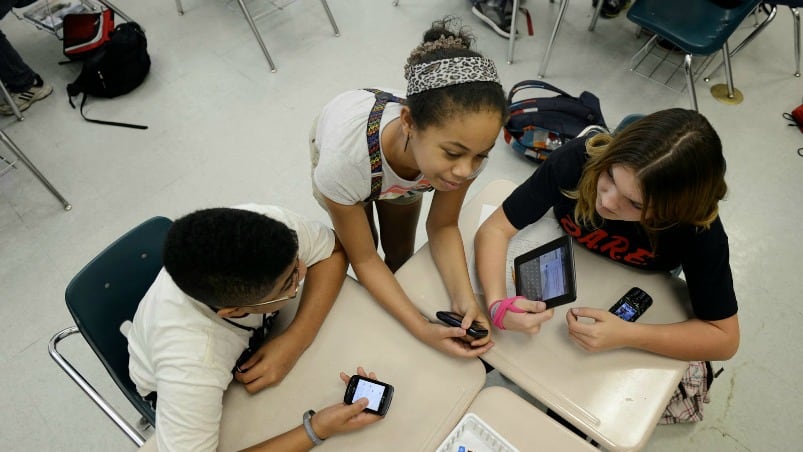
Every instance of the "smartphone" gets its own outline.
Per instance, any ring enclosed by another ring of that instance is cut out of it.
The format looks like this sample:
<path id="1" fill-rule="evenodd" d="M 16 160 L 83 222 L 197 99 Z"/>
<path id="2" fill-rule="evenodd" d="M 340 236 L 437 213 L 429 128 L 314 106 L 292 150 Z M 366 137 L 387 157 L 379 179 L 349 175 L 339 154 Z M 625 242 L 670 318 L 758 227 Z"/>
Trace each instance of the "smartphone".
<path id="1" fill-rule="evenodd" d="M 633 287 L 612 306 L 609 311 L 626 321 L 634 322 L 651 306 L 652 302 L 651 296 L 641 289 L 637 287 Z"/>
<path id="2" fill-rule="evenodd" d="M 463 316 L 453 312 L 445 311 L 439 311 L 435 314 L 439 320 L 448 325 L 451 326 L 461 327 L 463 318 Z M 467 331 L 468 335 L 476 339 L 482 338 L 488 336 L 488 330 L 486 329 L 480 324 L 475 321 L 470 326 Z"/>
<path id="3" fill-rule="evenodd" d="M 385 416 L 391 403 L 394 391 L 394 387 L 386 383 L 376 380 L 358 375 L 352 375 L 346 389 L 344 397 L 344 403 L 351 404 L 362 398 L 367 398 L 370 402 L 364 411 L 382 416 Z"/>

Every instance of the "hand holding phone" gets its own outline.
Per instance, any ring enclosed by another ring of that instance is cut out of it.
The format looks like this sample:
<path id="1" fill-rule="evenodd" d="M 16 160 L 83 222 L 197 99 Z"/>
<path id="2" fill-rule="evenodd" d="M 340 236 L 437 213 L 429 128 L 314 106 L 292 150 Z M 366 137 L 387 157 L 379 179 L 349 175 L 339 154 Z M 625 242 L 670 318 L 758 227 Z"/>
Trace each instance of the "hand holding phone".
<path id="1" fill-rule="evenodd" d="M 462 327 L 463 316 L 454 312 L 444 311 L 438 311 L 436 314 L 437 318 L 444 323 L 450 326 L 457 327 Z M 475 321 L 474 321 L 467 330 L 468 335 L 476 339 L 485 338 L 488 334 L 488 330 L 483 327 L 482 325 Z"/>
<path id="2" fill-rule="evenodd" d="M 380 416 L 385 416 L 389 408 L 394 392 L 394 387 L 386 383 L 360 375 L 351 375 L 344 397 L 344 403 L 351 404 L 362 398 L 367 398 L 369 401 L 368 407 L 363 411 L 370 413 L 376 414 Z"/>

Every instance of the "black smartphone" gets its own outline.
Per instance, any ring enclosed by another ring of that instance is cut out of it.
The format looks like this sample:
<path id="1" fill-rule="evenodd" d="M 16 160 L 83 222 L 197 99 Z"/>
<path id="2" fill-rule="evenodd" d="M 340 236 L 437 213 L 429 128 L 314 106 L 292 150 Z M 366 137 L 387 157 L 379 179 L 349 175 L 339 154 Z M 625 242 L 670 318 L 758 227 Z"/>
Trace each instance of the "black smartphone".
<path id="1" fill-rule="evenodd" d="M 627 321 L 634 322 L 651 306 L 652 302 L 651 296 L 641 289 L 637 287 L 633 287 L 610 308 L 610 312 Z"/>
<path id="2" fill-rule="evenodd" d="M 448 325 L 451 326 L 461 327 L 463 318 L 463 316 L 453 312 L 445 311 L 439 311 L 435 314 L 439 320 Z M 486 329 L 480 324 L 475 321 L 472 323 L 467 331 L 468 335 L 476 339 L 482 338 L 488 336 L 488 330 Z"/>
<path id="3" fill-rule="evenodd" d="M 394 387 L 386 383 L 376 380 L 358 375 L 352 375 L 348 384 L 344 397 L 344 403 L 351 404 L 362 398 L 367 398 L 370 402 L 364 411 L 382 416 L 385 416 L 391 403 L 394 392 Z"/>

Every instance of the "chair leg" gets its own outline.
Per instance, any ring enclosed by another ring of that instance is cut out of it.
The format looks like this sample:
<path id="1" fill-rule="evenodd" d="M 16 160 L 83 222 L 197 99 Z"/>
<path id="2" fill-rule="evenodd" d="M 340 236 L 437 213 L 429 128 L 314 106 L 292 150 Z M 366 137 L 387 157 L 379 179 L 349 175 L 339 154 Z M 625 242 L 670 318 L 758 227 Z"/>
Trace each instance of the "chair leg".
<path id="1" fill-rule="evenodd" d="M 748 44 L 773 21 L 777 14 L 777 6 L 772 6 L 767 18 L 762 22 L 742 41 L 737 46 L 730 54 L 730 57 L 733 57 L 739 52 Z M 707 82 L 710 81 L 711 76 L 721 68 L 724 64 L 724 59 L 710 74 L 703 79 Z"/>
<path id="2" fill-rule="evenodd" d="M 175 0 L 175 2 L 177 9 L 179 15 L 184 15 L 183 4 L 182 6 L 181 0 Z"/>
<path id="3" fill-rule="evenodd" d="M 601 13 L 601 11 L 603 4 L 603 0 L 598 0 L 597 5 L 593 14 L 592 17 L 591 21 L 588 28 L 588 31 L 594 31 L 596 24 Z"/>
<path id="4" fill-rule="evenodd" d="M 725 67 L 727 88 L 727 96 L 730 100 L 734 98 L 734 88 L 733 84 L 732 71 L 730 61 L 729 50 L 727 40 L 723 43 L 722 53 L 723 51 L 723 62 Z"/>
<path id="5" fill-rule="evenodd" d="M 699 111 L 698 108 L 695 89 L 694 84 L 694 77 L 693 77 L 691 64 L 692 58 L 692 54 L 687 54 L 684 59 L 684 65 L 683 63 L 687 84 L 687 88 L 689 93 L 691 105 L 695 111 Z"/>
<path id="6" fill-rule="evenodd" d="M 321 0 L 321 2 L 323 6 L 331 24 L 332 25 L 335 36 L 337 37 L 341 36 L 337 25 L 333 16 L 326 0 Z"/>
<path id="7" fill-rule="evenodd" d="M 554 26 L 545 54 L 541 62 L 538 74 L 538 78 L 544 78 L 554 44 L 557 35 L 570 0 L 562 0 L 557 19 Z"/>
<path id="8" fill-rule="evenodd" d="M 271 72 L 276 72 L 276 67 L 267 49 L 257 28 L 252 16 L 246 6 L 243 0 L 237 0 L 238 3 L 260 47 L 264 54 L 271 69 Z"/>
<path id="9" fill-rule="evenodd" d="M 516 25 L 519 6 L 520 0 L 513 0 L 513 11 L 511 19 L 510 28 L 507 59 L 507 64 L 512 64 L 513 62 L 514 45 L 516 36 Z"/>
<path id="10" fill-rule="evenodd" d="M 55 334 L 50 340 L 48 346 L 48 350 L 51 357 L 57 364 L 81 389 L 138 447 L 142 447 L 145 442 L 145 438 L 112 407 L 97 391 L 72 365 L 58 350 L 58 345 L 60 341 L 73 334 L 79 333 L 78 327 L 72 326 L 65 329 Z"/>
<path id="11" fill-rule="evenodd" d="M 800 19 L 798 10 L 794 7 L 790 7 L 790 10 L 793 16 L 794 32 L 794 40 L 795 58 L 796 70 L 794 74 L 796 77 L 800 77 Z"/>
<path id="12" fill-rule="evenodd" d="M 40 181 L 62 204 L 65 210 L 68 211 L 72 209 L 71 205 L 58 191 L 27 157 L 15 143 L 6 135 L 4 131 L 0 130 L 0 140 L 19 160 L 23 162 Z"/>
<path id="13" fill-rule="evenodd" d="M 2 82 L 0 82 L 0 89 L 2 92 L 3 96 L 8 104 L 12 111 L 19 121 L 22 121 L 24 118 L 16 103 L 12 98 L 10 93 Z"/>

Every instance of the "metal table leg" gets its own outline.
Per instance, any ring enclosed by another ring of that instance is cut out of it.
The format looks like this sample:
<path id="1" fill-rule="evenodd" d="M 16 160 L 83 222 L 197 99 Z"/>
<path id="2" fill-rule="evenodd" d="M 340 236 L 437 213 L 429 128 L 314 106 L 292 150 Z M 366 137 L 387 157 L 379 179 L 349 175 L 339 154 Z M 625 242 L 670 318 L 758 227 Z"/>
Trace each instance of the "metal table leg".
<path id="1" fill-rule="evenodd" d="M 68 211 L 72 209 L 71 205 L 35 166 L 20 149 L 7 135 L 4 131 L 0 130 L 0 141 L 9 149 L 13 152 L 18 159 L 24 163 L 45 186 L 63 205 L 65 210 Z"/>

